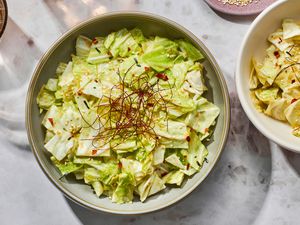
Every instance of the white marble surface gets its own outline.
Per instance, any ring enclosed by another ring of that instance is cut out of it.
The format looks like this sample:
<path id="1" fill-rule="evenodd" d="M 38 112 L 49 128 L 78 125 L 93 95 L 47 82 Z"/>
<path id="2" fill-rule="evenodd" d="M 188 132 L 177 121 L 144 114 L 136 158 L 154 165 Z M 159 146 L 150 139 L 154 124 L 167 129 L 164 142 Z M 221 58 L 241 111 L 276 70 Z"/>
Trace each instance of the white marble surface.
<path id="1" fill-rule="evenodd" d="M 190 225 L 194 224 L 227 225 L 253 224 L 258 225 L 293 225 L 299 224 L 300 197 L 299 193 L 300 185 L 300 156 L 280 148 L 266 139 L 251 125 L 241 108 L 236 95 L 233 77 L 237 52 L 243 36 L 253 18 L 232 17 L 219 14 L 210 9 L 203 0 L 98 0 L 8 0 L 9 16 L 8 25 L 0 44 L 0 225 L 18 224 L 23 225 L 59 225 L 83 225 L 103 224 L 108 225 L 139 224 L 150 225 L 155 224 Z M 39 58 L 55 39 L 71 26 L 91 16 L 115 10 L 139 10 L 155 13 L 171 19 L 183 25 L 199 37 L 213 53 L 225 74 L 232 101 L 232 125 L 228 142 L 220 160 L 210 176 L 189 196 L 177 204 L 162 211 L 140 216 L 119 216 L 89 211 L 65 199 L 61 193 L 48 181 L 37 164 L 29 148 L 24 127 L 24 99 L 28 81 Z"/>

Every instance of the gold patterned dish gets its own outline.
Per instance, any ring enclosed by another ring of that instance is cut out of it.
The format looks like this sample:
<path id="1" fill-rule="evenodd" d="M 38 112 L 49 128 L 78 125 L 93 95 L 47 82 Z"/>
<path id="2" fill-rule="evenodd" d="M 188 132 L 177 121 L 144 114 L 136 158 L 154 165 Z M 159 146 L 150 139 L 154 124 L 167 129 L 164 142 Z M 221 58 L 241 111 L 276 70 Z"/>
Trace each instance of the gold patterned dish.
<path id="1" fill-rule="evenodd" d="M 54 44 L 45 54 L 40 61 L 32 77 L 27 94 L 26 109 L 26 124 L 28 136 L 33 152 L 44 173 L 54 185 L 68 197 L 75 202 L 86 207 L 96 210 L 119 214 L 139 214 L 146 213 L 161 209 L 171 205 L 183 198 L 193 191 L 207 176 L 215 165 L 225 145 L 229 130 L 230 118 L 230 110 L 228 90 L 222 73 L 214 58 L 209 51 L 199 39 L 190 32 L 181 26 L 165 18 L 156 15 L 140 12 L 115 12 L 96 17 L 83 22 L 74 27 L 57 40 Z M 157 36 L 165 37 L 171 39 L 184 39 L 192 44 L 203 53 L 204 58 L 203 65 L 206 71 L 205 78 L 208 91 L 205 95 L 205 98 L 217 105 L 220 111 L 213 135 L 207 147 L 209 152 L 207 157 L 207 161 L 199 172 L 189 179 L 185 180 L 180 188 L 165 188 L 161 194 L 152 196 L 142 203 L 137 200 L 133 200 L 132 204 L 116 204 L 111 202 L 108 198 L 98 197 L 94 194 L 92 189 L 83 183 L 77 182 L 73 177 L 61 177 L 61 174 L 51 161 L 49 152 L 44 148 L 45 131 L 41 125 L 42 118 L 36 100 L 39 92 L 41 88 L 50 78 L 54 78 L 57 65 L 61 62 L 68 61 L 72 53 L 74 53 L 74 47 L 76 40 L 79 35 L 84 35 L 88 37 L 103 36 L 123 28 L 132 29 L 136 27 L 140 29 L 146 37 Z"/>
<path id="2" fill-rule="evenodd" d="M 1 37 L 3 33 L 6 26 L 8 14 L 6 1 L 4 0 L 0 0 L 0 37 Z"/>

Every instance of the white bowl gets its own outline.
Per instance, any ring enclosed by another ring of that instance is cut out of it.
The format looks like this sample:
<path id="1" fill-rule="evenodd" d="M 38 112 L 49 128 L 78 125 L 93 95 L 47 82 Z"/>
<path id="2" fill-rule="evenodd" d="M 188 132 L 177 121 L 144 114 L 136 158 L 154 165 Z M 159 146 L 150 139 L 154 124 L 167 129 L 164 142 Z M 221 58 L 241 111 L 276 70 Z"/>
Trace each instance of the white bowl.
<path id="1" fill-rule="evenodd" d="M 266 51 L 265 51 L 269 44 L 267 41 L 269 34 L 273 32 L 281 26 L 283 18 L 291 18 L 300 20 L 300 0 L 280 0 L 267 8 L 257 17 L 250 27 L 242 43 L 238 58 L 236 70 L 236 82 L 237 92 L 242 106 L 248 117 L 258 130 L 265 135 L 265 136 L 283 147 L 296 152 L 300 152 L 300 138 L 296 137 L 292 134 L 292 127 L 287 124 L 271 118 L 256 110 L 250 98 L 249 83 L 251 59 L 253 57 L 261 61 L 265 57 Z"/>

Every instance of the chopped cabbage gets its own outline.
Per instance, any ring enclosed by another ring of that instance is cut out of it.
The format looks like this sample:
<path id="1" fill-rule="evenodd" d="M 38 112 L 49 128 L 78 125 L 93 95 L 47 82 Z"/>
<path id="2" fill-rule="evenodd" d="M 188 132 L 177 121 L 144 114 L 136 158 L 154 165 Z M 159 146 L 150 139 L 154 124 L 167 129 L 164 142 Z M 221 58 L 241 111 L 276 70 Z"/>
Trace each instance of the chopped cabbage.
<path id="1" fill-rule="evenodd" d="M 63 176 L 74 173 L 76 180 L 81 180 L 91 187 L 97 197 L 108 196 L 112 202 L 120 204 L 133 202 L 136 194 L 142 203 L 151 196 L 175 184 L 180 186 L 185 179 L 200 171 L 208 154 L 207 150 L 203 143 L 211 135 L 220 111 L 218 107 L 202 96 L 207 90 L 204 79 L 204 68 L 200 61 L 204 59 L 203 54 L 197 48 L 187 41 L 183 40 L 172 40 L 161 37 L 145 37 L 140 29 L 135 28 L 131 30 L 124 29 L 110 33 L 105 37 L 96 37 L 92 39 L 81 35 L 76 39 L 75 54 L 68 63 L 60 63 L 56 70 L 56 78 L 51 78 L 41 89 L 37 98 L 38 106 L 45 112 L 41 123 L 46 128 L 44 143 L 45 149 L 51 153 L 51 160 Z M 286 89 L 286 95 L 294 96 L 294 90 Z M 264 76 L 267 83 L 268 77 Z"/>
<path id="2" fill-rule="evenodd" d="M 293 129 L 292 134 L 298 137 L 300 137 L 300 88 L 299 74 L 300 70 L 299 64 L 300 58 L 299 37 L 300 39 L 300 23 L 292 19 L 284 19 L 282 23 L 282 28 L 269 35 L 268 40 L 271 44 L 269 48 L 266 51 L 266 56 L 262 63 L 258 62 L 254 59 L 252 60 L 253 68 L 250 75 L 250 96 L 256 109 L 261 112 L 275 119 L 289 123 Z"/>
<path id="3" fill-rule="evenodd" d="M 292 19 L 284 19 L 282 24 L 283 30 L 283 37 L 284 39 L 288 39 L 299 36 L 300 34 L 300 27 L 299 23 L 296 22 Z"/>

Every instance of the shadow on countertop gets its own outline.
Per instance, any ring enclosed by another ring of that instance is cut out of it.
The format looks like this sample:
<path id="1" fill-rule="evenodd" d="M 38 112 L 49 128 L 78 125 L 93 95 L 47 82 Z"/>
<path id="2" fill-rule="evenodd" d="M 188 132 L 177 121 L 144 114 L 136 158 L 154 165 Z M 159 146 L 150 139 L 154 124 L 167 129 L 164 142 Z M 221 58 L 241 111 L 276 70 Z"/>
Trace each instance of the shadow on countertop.
<path id="1" fill-rule="evenodd" d="M 234 23 L 241 24 L 251 24 L 254 20 L 259 14 L 251 15 L 240 15 L 242 16 L 237 15 L 233 15 L 227 14 L 213 10 L 217 15 L 226 20 Z"/>
<path id="2" fill-rule="evenodd" d="M 286 158 L 290 165 L 294 170 L 295 171 L 296 171 L 299 176 L 300 174 L 300 154 L 298 153 L 293 152 L 286 149 L 281 148 Z"/>

